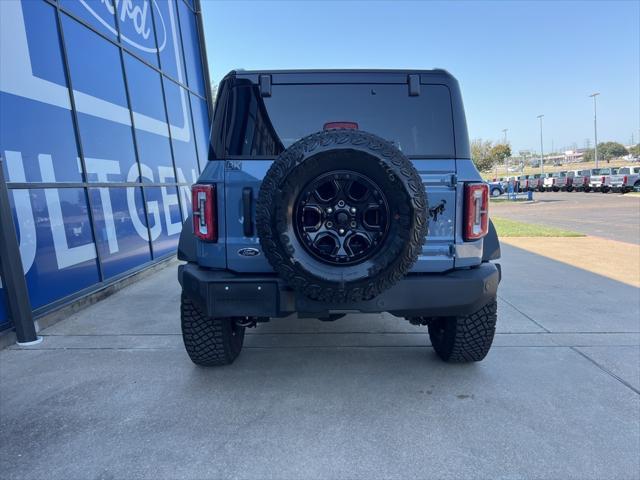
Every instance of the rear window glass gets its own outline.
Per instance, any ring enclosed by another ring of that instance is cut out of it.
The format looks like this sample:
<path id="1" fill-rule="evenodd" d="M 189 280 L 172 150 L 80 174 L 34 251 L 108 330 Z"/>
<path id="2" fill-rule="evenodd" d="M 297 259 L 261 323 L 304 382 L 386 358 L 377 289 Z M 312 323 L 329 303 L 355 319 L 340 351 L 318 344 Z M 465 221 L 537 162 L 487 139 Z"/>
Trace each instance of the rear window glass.
<path id="1" fill-rule="evenodd" d="M 630 169 L 628 168 L 621 168 L 618 173 L 621 174 L 628 174 L 630 173 Z"/>
<path id="2" fill-rule="evenodd" d="M 323 84 L 319 85 L 273 85 L 271 97 L 260 97 L 257 86 L 238 86 L 232 89 L 226 113 L 225 156 L 274 156 L 304 136 L 323 130 L 325 124 L 333 122 L 354 122 L 358 129 L 372 133 L 392 142 L 407 155 L 449 158 L 455 157 L 452 113 L 448 87 L 441 85 L 421 85 L 420 96 L 409 96 L 407 84 Z"/>

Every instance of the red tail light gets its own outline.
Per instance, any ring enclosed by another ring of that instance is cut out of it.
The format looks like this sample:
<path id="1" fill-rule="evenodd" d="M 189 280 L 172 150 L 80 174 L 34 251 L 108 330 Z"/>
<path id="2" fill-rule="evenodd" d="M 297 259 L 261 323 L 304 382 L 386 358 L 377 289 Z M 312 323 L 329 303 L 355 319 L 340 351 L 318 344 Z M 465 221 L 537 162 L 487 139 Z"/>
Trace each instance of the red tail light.
<path id="1" fill-rule="evenodd" d="M 625 185 L 626 185 L 628 181 L 628 177 L 626 175 L 623 177 L 623 181 L 622 184 Z"/>
<path id="2" fill-rule="evenodd" d="M 478 183 L 476 184 L 469 184 L 465 185 L 465 215 L 464 236 L 465 240 L 475 240 L 484 237 L 488 231 L 489 188 L 487 184 Z"/>
<path id="3" fill-rule="evenodd" d="M 218 236 L 217 225 L 216 190 L 215 185 L 209 184 L 197 184 L 192 186 L 192 200 L 193 220 L 194 234 L 202 240 L 210 242 L 217 242 Z"/>
<path id="4" fill-rule="evenodd" d="M 602 176 L 601 179 L 601 183 L 604 184 L 605 182 L 605 176 Z"/>
<path id="5" fill-rule="evenodd" d="M 583 185 L 585 185 L 589 184 L 590 180 L 590 177 L 588 176 L 584 176 L 583 179 Z"/>
<path id="6" fill-rule="evenodd" d="M 554 178 L 552 178 L 552 185 L 555 185 L 556 181 L 556 179 Z"/>

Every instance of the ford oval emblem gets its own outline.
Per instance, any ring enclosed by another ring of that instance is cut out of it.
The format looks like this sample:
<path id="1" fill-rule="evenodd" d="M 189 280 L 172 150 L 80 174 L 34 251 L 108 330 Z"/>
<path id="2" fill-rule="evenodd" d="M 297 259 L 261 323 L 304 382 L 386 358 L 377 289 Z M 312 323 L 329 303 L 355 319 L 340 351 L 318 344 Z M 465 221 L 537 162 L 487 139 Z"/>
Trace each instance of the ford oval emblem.
<path id="1" fill-rule="evenodd" d="M 120 34 L 121 39 L 128 44 L 145 52 L 151 53 L 162 52 L 166 45 L 168 34 L 166 24 L 156 0 L 103 0 L 90 5 L 88 0 L 79 0 L 86 10 L 106 28 L 117 36 L 117 32 L 108 20 L 117 14 L 120 23 L 130 22 L 136 35 L 132 38 Z M 155 23 L 158 46 L 155 45 L 155 40 L 151 30 L 151 15 L 155 15 Z M 151 9 L 156 10 L 152 14 Z"/>
<path id="2" fill-rule="evenodd" d="M 242 256 L 249 257 L 259 256 L 260 252 L 258 249 L 251 247 L 245 247 L 247 248 L 242 248 L 238 250 L 238 254 Z"/>

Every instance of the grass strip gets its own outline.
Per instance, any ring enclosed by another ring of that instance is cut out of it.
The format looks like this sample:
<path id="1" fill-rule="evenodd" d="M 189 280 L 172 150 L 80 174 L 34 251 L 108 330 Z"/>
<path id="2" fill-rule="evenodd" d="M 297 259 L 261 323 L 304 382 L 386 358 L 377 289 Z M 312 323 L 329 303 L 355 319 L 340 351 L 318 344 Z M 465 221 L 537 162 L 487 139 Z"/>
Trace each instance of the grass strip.
<path id="1" fill-rule="evenodd" d="M 584 237 L 585 235 L 577 232 L 541 225 L 522 222 L 499 217 L 490 217 L 497 231 L 499 237 Z"/>

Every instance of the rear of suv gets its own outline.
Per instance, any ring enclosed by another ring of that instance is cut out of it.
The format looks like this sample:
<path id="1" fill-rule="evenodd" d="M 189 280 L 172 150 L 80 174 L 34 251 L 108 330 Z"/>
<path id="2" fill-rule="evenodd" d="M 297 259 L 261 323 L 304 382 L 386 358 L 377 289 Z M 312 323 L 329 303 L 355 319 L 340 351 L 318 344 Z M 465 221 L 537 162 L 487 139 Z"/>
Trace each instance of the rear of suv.
<path id="1" fill-rule="evenodd" d="M 497 315 L 496 294 L 501 277 L 499 265 L 492 262 L 500 257 L 499 241 L 488 215 L 489 189 L 472 163 L 462 100 L 457 81 L 446 70 L 395 71 L 232 71 L 220 83 L 212 125 L 209 161 L 192 191 L 192 215 L 185 224 L 180 238 L 178 258 L 185 261 L 178 274 L 182 289 L 181 321 L 184 344 L 192 362 L 201 365 L 223 365 L 233 362 L 242 348 L 245 329 L 275 318 L 296 314 L 301 319 L 335 320 L 351 312 L 388 313 L 427 327 L 433 348 L 445 362 L 482 361 L 493 342 Z"/>

